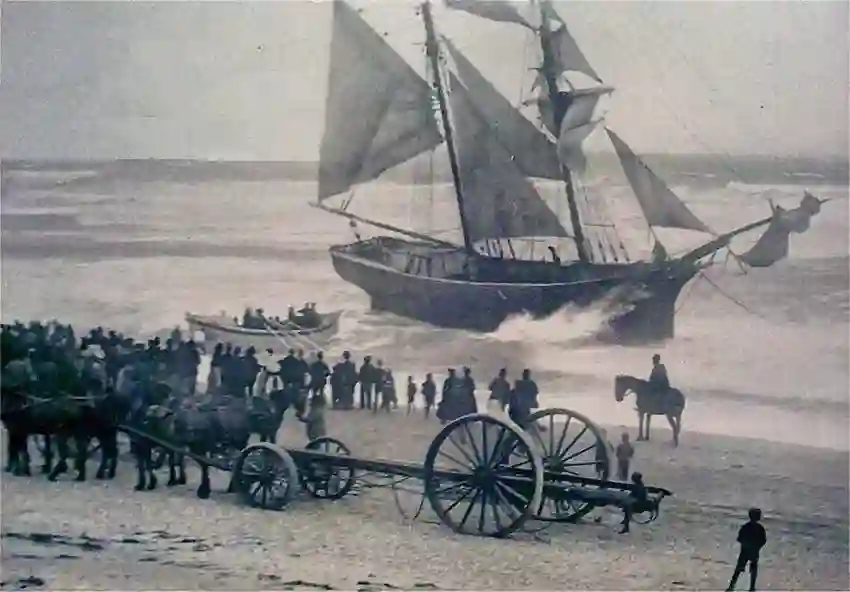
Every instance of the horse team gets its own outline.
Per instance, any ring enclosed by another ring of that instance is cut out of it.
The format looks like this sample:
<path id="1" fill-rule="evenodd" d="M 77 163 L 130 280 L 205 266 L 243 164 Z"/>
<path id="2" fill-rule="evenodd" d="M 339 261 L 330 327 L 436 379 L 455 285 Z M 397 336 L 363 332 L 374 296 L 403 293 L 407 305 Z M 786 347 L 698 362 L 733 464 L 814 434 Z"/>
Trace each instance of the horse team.
<path id="1" fill-rule="evenodd" d="M 92 441 L 97 441 L 102 451 L 96 479 L 114 479 L 118 457 L 118 426 L 126 425 L 202 457 L 213 457 L 244 449 L 253 433 L 263 441 L 274 441 L 287 409 L 294 407 L 300 415 L 306 408 L 306 390 L 291 387 L 266 394 L 261 387 L 257 396 L 245 397 L 243 393 L 229 393 L 220 388 L 198 397 L 173 370 L 177 347 L 160 348 L 156 342 L 135 343 L 114 332 L 95 329 L 78 342 L 70 325 L 33 323 L 27 326 L 20 323 L 2 326 L 2 419 L 8 438 L 6 470 L 18 475 L 31 475 L 28 441 L 31 436 L 43 436 L 43 471 L 53 481 L 67 470 L 73 442 L 76 480 L 86 480 L 86 462 Z M 157 447 L 150 439 L 131 436 L 131 450 L 136 461 L 138 477 L 135 490 L 151 490 L 157 486 L 154 457 Z M 169 453 L 169 485 L 186 483 L 184 460 L 181 454 Z M 208 466 L 201 464 L 201 480 L 197 496 L 207 498 L 210 492 Z M 54 465 L 54 444 L 58 459 Z"/>

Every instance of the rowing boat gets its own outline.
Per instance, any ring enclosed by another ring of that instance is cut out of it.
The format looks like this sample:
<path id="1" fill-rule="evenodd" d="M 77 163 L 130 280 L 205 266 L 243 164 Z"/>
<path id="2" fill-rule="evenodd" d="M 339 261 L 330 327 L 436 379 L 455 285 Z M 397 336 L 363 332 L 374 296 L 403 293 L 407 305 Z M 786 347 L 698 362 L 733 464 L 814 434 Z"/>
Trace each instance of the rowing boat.
<path id="1" fill-rule="evenodd" d="M 291 347 L 295 348 L 314 349 L 318 346 L 323 346 L 337 333 L 342 311 L 337 311 L 321 315 L 321 322 L 317 327 L 305 328 L 290 320 L 277 321 L 266 319 L 267 327 L 263 329 L 246 328 L 224 314 L 216 315 L 204 315 L 185 313 L 191 334 L 202 333 L 205 349 L 210 350 L 215 343 L 229 343 L 244 349 L 251 346 L 260 351 L 271 349 L 276 352 L 284 352 Z"/>

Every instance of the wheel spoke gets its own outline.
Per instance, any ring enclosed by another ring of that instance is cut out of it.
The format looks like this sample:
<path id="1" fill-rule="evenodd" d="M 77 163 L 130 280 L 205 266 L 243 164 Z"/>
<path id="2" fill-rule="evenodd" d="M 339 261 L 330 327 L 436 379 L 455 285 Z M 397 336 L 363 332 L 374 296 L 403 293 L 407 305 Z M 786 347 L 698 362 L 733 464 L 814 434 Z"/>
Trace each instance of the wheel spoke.
<path id="1" fill-rule="evenodd" d="M 563 467 L 568 467 L 589 466 L 595 466 L 597 463 L 594 461 L 586 461 L 588 462 L 571 463 L 567 463 L 564 465 L 561 466 Z"/>
<path id="2" fill-rule="evenodd" d="M 502 485 L 497 481 L 494 485 L 494 489 L 496 496 L 500 503 L 510 511 L 506 513 L 510 516 L 512 513 L 515 519 L 520 512 L 515 505 L 511 504 L 510 502 L 501 491 L 498 486 Z"/>
<path id="3" fill-rule="evenodd" d="M 557 448 L 553 447 L 552 454 L 553 455 L 557 454 L 560 458 L 562 448 L 561 448 L 567 435 L 570 422 L 572 418 L 568 414 L 567 419 L 564 423 L 562 431 L 559 439 Z"/>
<path id="4" fill-rule="evenodd" d="M 573 438 L 567 447 L 559 450 L 559 460 L 563 460 L 565 455 L 572 447 L 588 430 L 588 426 L 583 426 L 581 431 Z"/>
<path id="5" fill-rule="evenodd" d="M 460 523 L 460 528 L 463 529 L 472 512 L 473 507 L 474 508 L 476 500 L 482 492 L 482 489 L 474 489 L 475 493 L 469 503 Z"/>
<path id="6" fill-rule="evenodd" d="M 467 486 L 466 490 L 461 496 L 454 500 L 452 504 L 445 508 L 445 513 L 448 514 L 459 504 L 467 498 L 469 494 L 476 490 L 471 487 Z"/>
<path id="7" fill-rule="evenodd" d="M 500 431 L 493 448 L 494 454 L 487 466 L 488 469 L 494 469 L 504 458 L 505 454 L 501 447 L 505 444 L 504 437 L 507 432 L 503 425 L 499 425 Z"/>
<path id="8" fill-rule="evenodd" d="M 596 449 L 597 444 L 594 442 L 589 445 L 578 452 L 571 455 L 567 457 L 562 457 L 560 462 L 565 462 L 577 457 L 586 452 L 592 449 Z"/>
<path id="9" fill-rule="evenodd" d="M 469 464 L 467 467 L 469 470 L 475 468 L 478 464 L 469 454 L 464 447 L 462 447 L 455 441 L 453 437 L 454 433 L 450 433 L 447 439 L 453 444 L 458 451 L 465 457 Z M 464 465 L 460 462 L 461 466 Z"/>
<path id="10" fill-rule="evenodd" d="M 546 452 L 546 456 L 552 455 L 555 451 L 554 446 L 555 442 L 554 441 L 554 415 L 549 415 L 549 439 L 550 447 Z"/>
<path id="11" fill-rule="evenodd" d="M 460 488 L 465 488 L 469 489 L 469 485 L 464 481 L 459 482 L 451 482 L 447 485 L 441 486 L 437 489 L 433 491 L 434 495 L 439 495 L 444 493 L 448 491 Z"/>
<path id="12" fill-rule="evenodd" d="M 507 490 L 509 494 L 515 498 L 524 500 L 527 505 L 530 501 L 530 498 L 526 497 L 512 487 L 500 480 L 495 482 L 497 486 Z"/>
<path id="13" fill-rule="evenodd" d="M 481 454 L 479 453 L 478 448 L 475 442 L 475 439 L 469 428 L 469 424 L 464 422 L 463 428 L 470 443 L 475 457 L 475 461 L 474 466 L 478 467 L 483 466 L 484 460 Z"/>
<path id="14" fill-rule="evenodd" d="M 462 468 L 463 468 L 468 470 L 472 468 L 468 466 L 463 462 L 450 455 L 446 452 L 441 449 L 439 451 L 440 455 L 445 457 L 453 462 Z"/>
<path id="15" fill-rule="evenodd" d="M 539 443 L 542 452 L 544 457 L 549 456 L 546 450 L 546 446 L 537 428 L 536 422 L 531 422 L 526 432 Z"/>
<path id="16" fill-rule="evenodd" d="M 490 451 L 488 447 L 488 441 L 487 434 L 490 424 L 485 423 L 481 425 L 482 445 L 482 459 L 481 466 L 486 469 L 489 469 L 492 458 L 490 455 Z"/>
<path id="17" fill-rule="evenodd" d="M 479 532 L 484 532 L 485 515 L 487 507 L 487 488 L 483 487 L 481 490 L 481 507 L 479 517 L 478 528 Z"/>
<path id="18" fill-rule="evenodd" d="M 491 506 L 492 510 L 493 519 L 496 525 L 497 530 L 500 531 L 502 530 L 502 523 L 500 519 L 499 512 L 499 503 L 500 505 L 499 493 L 494 483 L 492 487 L 492 492 L 495 504 L 494 502 Z"/>

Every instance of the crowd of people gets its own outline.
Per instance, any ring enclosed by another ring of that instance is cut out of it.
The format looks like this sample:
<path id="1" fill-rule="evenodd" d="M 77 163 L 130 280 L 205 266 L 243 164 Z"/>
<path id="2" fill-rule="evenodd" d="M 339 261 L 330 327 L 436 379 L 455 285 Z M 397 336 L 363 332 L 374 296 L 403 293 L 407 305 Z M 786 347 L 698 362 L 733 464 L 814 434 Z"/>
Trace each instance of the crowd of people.
<path id="1" fill-rule="evenodd" d="M 78 339 L 74 326 L 53 321 L 48 323 L 34 321 L 28 324 L 17 322 L 2 326 L 2 356 L 4 368 L 9 360 L 20 360 L 25 364 L 23 373 L 31 378 L 4 377 L 5 386 L 14 386 L 15 381 L 28 380 L 43 394 L 54 392 L 73 393 L 85 390 L 78 379 L 81 368 L 96 369 L 103 374 L 101 390 L 118 384 L 123 368 L 131 368 L 133 380 L 140 392 L 153 383 L 167 384 L 171 389 L 189 396 L 196 395 L 202 349 L 191 338 L 186 339 L 179 328 L 175 328 L 166 340 L 156 337 L 143 341 L 134 340 L 118 331 L 95 327 Z M 367 355 L 358 369 L 347 350 L 331 368 L 320 350 L 308 359 L 304 351 L 293 349 L 278 360 L 270 349 L 259 353 L 254 347 L 242 348 L 219 342 L 213 349 L 206 384 L 206 392 L 220 391 L 247 398 L 293 387 L 309 392 L 309 411 L 299 415 L 311 436 L 322 435 L 328 386 L 331 407 L 340 410 L 360 409 L 387 413 L 399 408 L 396 380 L 391 368 Z M 463 367 L 461 374 L 451 367 L 439 390 L 431 372 L 420 383 L 408 375 L 405 388 L 408 415 L 421 406 L 426 420 L 433 414 L 443 423 L 477 411 L 476 382 L 469 367 Z M 538 388 L 527 368 L 512 386 L 505 368 L 489 382 L 490 404 L 506 413 L 519 424 L 537 407 Z M 45 374 L 45 363 L 56 370 Z"/>
<path id="2" fill-rule="evenodd" d="M 319 350 L 308 363 L 304 350 L 290 349 L 284 358 L 277 360 L 269 349 L 259 359 L 255 348 L 250 348 L 242 355 L 239 348 L 218 343 L 213 351 L 209 383 L 216 384 L 218 374 L 224 383 L 237 390 L 250 389 L 260 368 L 265 367 L 269 381 L 279 381 L 279 388 L 295 385 L 303 385 L 309 390 L 311 398 L 320 397 L 324 399 L 329 385 L 332 408 L 342 410 L 360 409 L 364 410 L 390 412 L 399 407 L 398 389 L 393 371 L 380 359 L 373 361 L 372 356 L 366 354 L 358 370 L 349 350 L 344 351 L 339 361 L 331 367 Z M 475 396 L 476 384 L 469 367 L 464 367 L 460 376 L 454 368 L 449 368 L 439 391 L 432 373 L 427 373 L 423 381 L 417 384 L 412 375 L 407 377 L 405 388 L 408 416 L 420 404 L 426 419 L 433 413 L 443 423 L 479 410 Z M 538 406 L 538 388 L 527 368 L 512 386 L 508 380 L 505 368 L 489 384 L 490 404 L 509 413 L 511 418 L 520 423 Z"/>

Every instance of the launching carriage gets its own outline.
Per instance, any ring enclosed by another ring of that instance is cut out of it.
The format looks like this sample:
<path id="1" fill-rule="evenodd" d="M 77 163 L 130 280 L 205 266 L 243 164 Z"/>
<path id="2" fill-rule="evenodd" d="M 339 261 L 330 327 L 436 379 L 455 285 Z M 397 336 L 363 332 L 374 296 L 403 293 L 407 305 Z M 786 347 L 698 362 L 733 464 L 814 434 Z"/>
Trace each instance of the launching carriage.
<path id="1" fill-rule="evenodd" d="M 284 448 L 268 442 L 254 443 L 228 456 L 200 456 L 131 426 L 119 427 L 133 438 L 142 438 L 155 445 L 195 460 L 203 467 L 213 467 L 232 473 L 229 492 L 238 494 L 248 506 L 281 511 L 290 505 L 301 490 L 318 499 L 338 500 L 347 495 L 370 476 L 381 476 L 389 480 L 381 485 L 394 488 L 408 479 L 422 483 L 420 511 L 426 500 L 441 522 L 460 533 L 501 538 L 518 531 L 537 531 L 554 523 L 572 523 L 599 507 L 624 507 L 634 485 L 608 480 L 610 465 L 610 447 L 599 428 L 583 415 L 566 409 L 546 409 L 534 413 L 523 428 L 504 417 L 480 413 L 463 416 L 446 425 L 430 443 L 423 464 L 353 456 L 344 443 L 328 436 L 314 440 L 301 449 Z M 644 523 L 657 519 L 662 498 L 673 494 L 661 487 L 648 487 L 649 501 L 633 509 L 635 522 Z"/>

